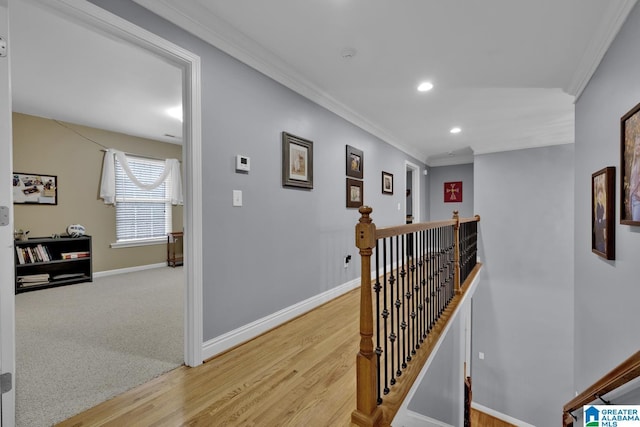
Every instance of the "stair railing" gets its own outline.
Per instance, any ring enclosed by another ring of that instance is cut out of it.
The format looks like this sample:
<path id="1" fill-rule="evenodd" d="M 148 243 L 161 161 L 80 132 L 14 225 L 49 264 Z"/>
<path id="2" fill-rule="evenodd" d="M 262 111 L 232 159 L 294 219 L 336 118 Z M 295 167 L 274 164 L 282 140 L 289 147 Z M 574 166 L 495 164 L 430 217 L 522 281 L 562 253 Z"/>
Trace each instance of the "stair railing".
<path id="1" fill-rule="evenodd" d="M 377 229 L 370 216 L 372 208 L 364 206 L 359 209 L 361 217 L 355 231 L 356 244 L 361 256 L 360 341 L 360 350 L 356 358 L 357 386 L 356 409 L 352 414 L 352 423 L 359 426 L 388 426 L 392 420 L 434 347 L 453 309 L 463 294 L 466 284 L 471 282 L 478 270 L 477 255 L 477 224 L 481 217 L 460 218 L 456 210 L 452 220 L 411 224 Z M 374 263 L 372 282 L 372 256 Z"/>
<path id="2" fill-rule="evenodd" d="M 575 419 L 573 412 L 584 406 L 604 397 L 607 394 L 617 389 L 640 376 L 640 351 L 639 350 L 627 359 L 570 401 L 563 406 L 562 427 L 568 427 L 572 426 Z"/>

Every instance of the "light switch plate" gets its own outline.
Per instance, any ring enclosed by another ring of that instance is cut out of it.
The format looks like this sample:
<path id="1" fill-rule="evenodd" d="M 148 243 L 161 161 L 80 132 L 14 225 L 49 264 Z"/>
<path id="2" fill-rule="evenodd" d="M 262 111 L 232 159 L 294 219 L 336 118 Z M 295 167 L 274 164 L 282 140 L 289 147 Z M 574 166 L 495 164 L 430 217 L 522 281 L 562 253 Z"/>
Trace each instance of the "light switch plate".
<path id="1" fill-rule="evenodd" d="M 233 190 L 233 205 L 234 207 L 238 207 L 242 206 L 243 202 L 242 201 L 242 191 L 240 190 Z"/>

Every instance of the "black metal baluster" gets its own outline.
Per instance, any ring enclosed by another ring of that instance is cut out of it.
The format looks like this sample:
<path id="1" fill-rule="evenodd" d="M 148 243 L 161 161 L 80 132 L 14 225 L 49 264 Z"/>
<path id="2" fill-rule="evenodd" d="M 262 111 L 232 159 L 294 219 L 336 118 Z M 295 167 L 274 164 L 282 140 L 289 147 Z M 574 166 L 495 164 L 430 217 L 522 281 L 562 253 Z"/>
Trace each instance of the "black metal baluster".
<path id="1" fill-rule="evenodd" d="M 382 404 L 381 389 L 381 360 L 382 350 L 381 345 L 381 324 L 380 326 L 381 313 L 380 308 L 381 300 L 380 292 L 382 288 L 380 281 L 379 252 L 378 246 L 376 244 L 375 259 L 375 281 L 374 290 L 376 294 L 376 347 L 375 351 L 377 356 L 377 403 Z"/>
<path id="2" fill-rule="evenodd" d="M 417 341 L 417 326 L 416 322 L 417 318 L 417 301 L 418 289 L 416 277 L 417 274 L 416 259 L 417 248 L 415 247 L 418 237 L 417 233 L 412 233 L 411 246 L 412 254 L 414 255 L 411 259 L 411 275 L 410 286 L 411 302 L 410 306 L 412 311 L 411 314 L 411 326 L 410 330 L 411 338 L 411 351 L 408 360 L 411 360 L 412 355 L 416 355 Z"/>
<path id="3" fill-rule="evenodd" d="M 391 349 L 391 355 L 390 366 L 391 377 L 390 384 L 393 386 L 396 382 L 394 367 L 395 353 L 396 336 L 394 326 L 395 328 L 395 319 L 393 307 L 390 307 L 390 319 L 391 317 L 390 328 L 391 332 L 389 336 L 390 345 Z M 389 264 L 390 268 L 389 284 L 390 292 L 390 301 L 392 305 L 394 302 L 394 283 L 395 285 L 394 267 L 393 238 L 389 237 L 390 252 L 390 260 Z"/>
<path id="4" fill-rule="evenodd" d="M 401 300 L 402 296 L 402 292 L 400 280 L 398 279 L 396 282 L 396 299 L 395 303 L 397 320 L 396 330 L 397 340 L 396 342 L 397 360 L 396 376 L 402 376 L 401 366 L 402 352 L 401 345 L 402 347 L 401 322 L 401 313 L 400 313 L 402 304 Z M 396 272 L 401 271 L 402 267 L 401 266 L 402 260 L 400 256 L 400 241 L 399 236 L 396 236 Z"/>
<path id="5" fill-rule="evenodd" d="M 381 314 L 383 321 L 384 351 L 383 349 L 384 359 L 384 388 L 383 392 L 385 395 L 389 393 L 388 376 L 389 367 L 388 348 L 388 319 L 389 315 L 388 306 L 388 299 L 387 295 L 388 291 L 387 280 L 387 242 L 384 238 L 382 242 L 383 262 L 383 281 L 384 285 L 383 292 L 383 310 Z M 376 263 L 378 262 L 378 258 L 376 258 Z"/>
<path id="6" fill-rule="evenodd" d="M 406 368 L 408 338 L 407 337 L 407 305 L 405 301 L 407 285 L 406 280 L 407 273 L 405 267 L 407 262 L 406 253 L 406 234 L 403 234 L 401 238 L 402 243 L 401 248 L 401 277 L 402 277 L 400 293 L 398 295 L 398 300 L 401 305 L 402 322 L 401 325 L 402 333 L 401 331 L 402 351 L 402 369 Z"/>

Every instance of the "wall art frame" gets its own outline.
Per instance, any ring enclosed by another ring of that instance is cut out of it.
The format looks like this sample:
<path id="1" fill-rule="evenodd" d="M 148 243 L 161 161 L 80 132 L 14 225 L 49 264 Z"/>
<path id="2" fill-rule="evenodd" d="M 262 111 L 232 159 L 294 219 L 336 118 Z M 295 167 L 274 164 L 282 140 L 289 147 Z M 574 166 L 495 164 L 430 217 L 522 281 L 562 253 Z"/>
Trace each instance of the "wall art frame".
<path id="1" fill-rule="evenodd" d="M 621 156 L 620 169 L 621 176 L 620 183 L 620 223 L 627 225 L 640 226 L 640 102 L 622 117 L 620 125 L 620 134 Z"/>
<path id="2" fill-rule="evenodd" d="M 346 178 L 346 208 L 358 208 L 363 205 L 364 186 L 364 182 L 356 179 Z"/>
<path id="3" fill-rule="evenodd" d="M 592 174 L 592 238 L 592 252 L 608 260 L 615 260 L 615 223 L 614 219 L 615 213 L 615 167 L 606 167 Z"/>
<path id="4" fill-rule="evenodd" d="M 285 187 L 294 187 L 308 189 L 313 189 L 313 142 L 286 132 L 282 132 L 282 185 Z"/>
<path id="5" fill-rule="evenodd" d="M 347 176 L 359 179 L 363 179 L 363 175 L 364 159 L 363 151 L 349 145 L 346 145 L 346 174 Z"/>
<path id="6" fill-rule="evenodd" d="M 393 178 L 393 174 L 383 171 L 382 172 L 382 194 L 388 194 L 392 195 L 393 193 L 393 187 L 394 183 Z"/>
<path id="7" fill-rule="evenodd" d="M 58 179 L 56 175 L 38 174 L 24 173 L 14 172 L 12 182 L 14 204 L 51 205 L 58 205 Z"/>
<path id="8" fill-rule="evenodd" d="M 457 181 L 453 182 L 444 182 L 444 203 L 461 203 L 463 200 L 463 181 Z"/>

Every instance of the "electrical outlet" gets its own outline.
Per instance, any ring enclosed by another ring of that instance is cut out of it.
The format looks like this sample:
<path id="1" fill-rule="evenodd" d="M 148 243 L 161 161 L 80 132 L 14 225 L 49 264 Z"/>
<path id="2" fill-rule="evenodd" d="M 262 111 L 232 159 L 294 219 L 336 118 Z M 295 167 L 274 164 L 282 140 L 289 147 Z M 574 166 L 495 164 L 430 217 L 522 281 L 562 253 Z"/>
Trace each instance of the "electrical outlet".
<path id="1" fill-rule="evenodd" d="M 486 355 L 482 352 L 479 352 L 479 358 L 480 360 L 484 360 L 485 356 Z"/>
<path id="2" fill-rule="evenodd" d="M 348 268 L 349 263 L 351 260 L 351 255 L 346 255 L 344 258 L 344 267 L 345 269 Z"/>

